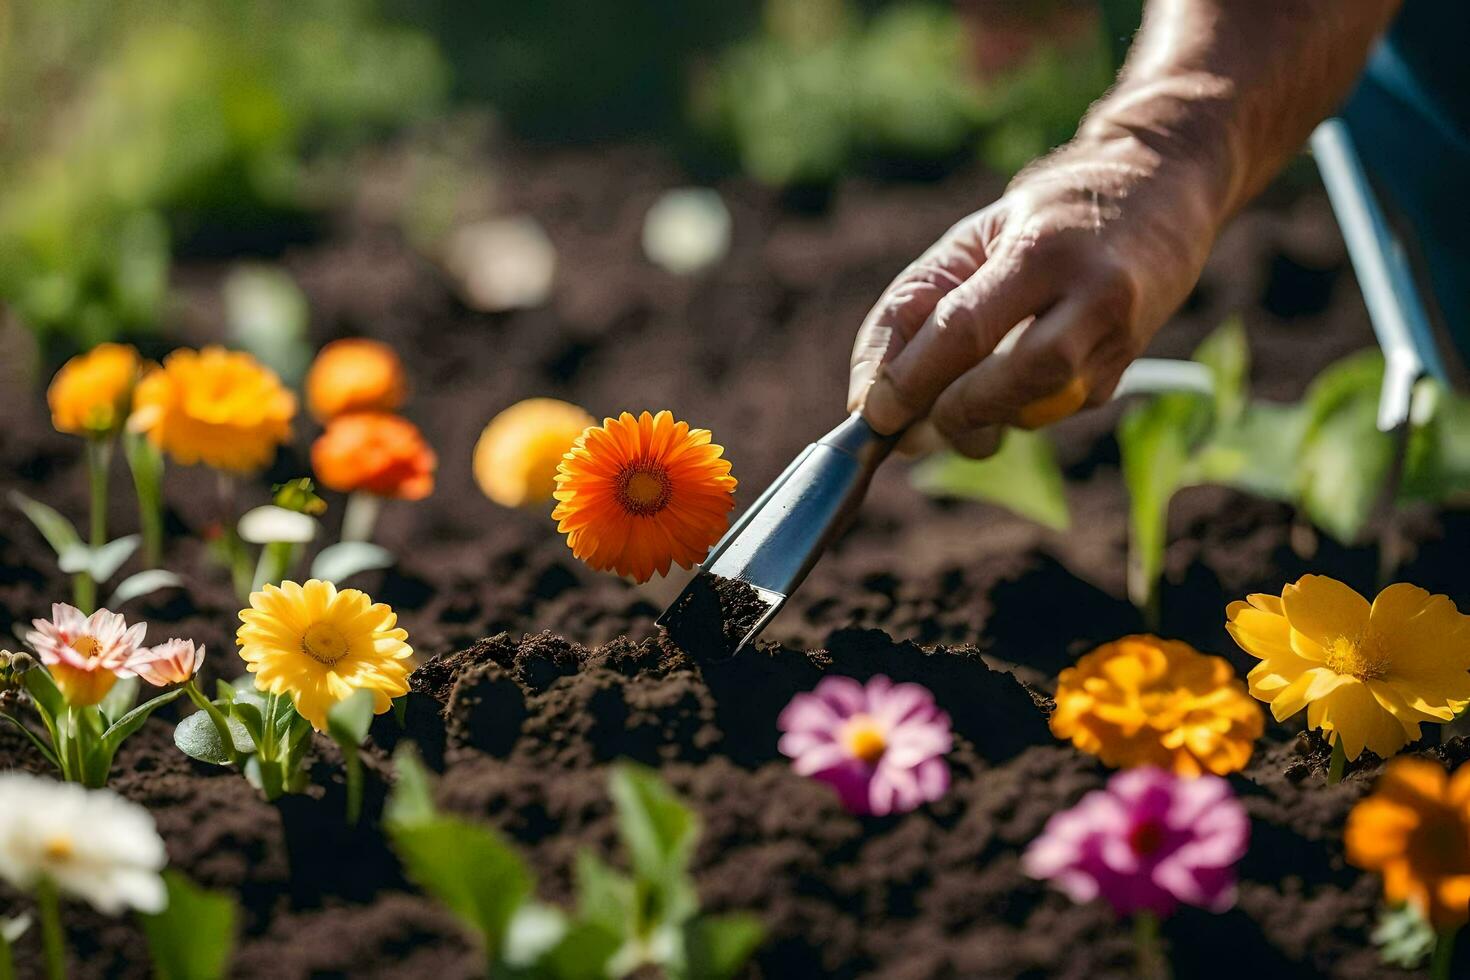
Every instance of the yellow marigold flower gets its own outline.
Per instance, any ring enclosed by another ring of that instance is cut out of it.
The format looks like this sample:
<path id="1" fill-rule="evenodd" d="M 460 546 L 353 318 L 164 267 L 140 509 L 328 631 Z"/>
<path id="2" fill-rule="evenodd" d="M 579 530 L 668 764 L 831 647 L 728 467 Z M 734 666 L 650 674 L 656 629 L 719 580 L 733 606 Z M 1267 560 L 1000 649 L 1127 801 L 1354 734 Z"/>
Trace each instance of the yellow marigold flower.
<path id="1" fill-rule="evenodd" d="M 1360 801 L 1350 812 L 1344 836 L 1348 861 L 1361 869 L 1382 873 L 1385 899 L 1390 904 L 1413 903 L 1439 931 L 1463 926 L 1470 917 L 1470 766 L 1461 766 L 1451 778 L 1437 762 L 1407 757 L 1391 761 L 1371 795 Z"/>
<path id="2" fill-rule="evenodd" d="M 572 445 L 588 428 L 597 424 L 596 419 L 578 406 L 554 398 L 533 398 L 518 402 L 496 415 L 484 429 L 474 449 L 473 468 L 476 479 L 483 492 L 495 503 L 509 507 L 541 507 L 552 500 L 559 463 Z"/>
<path id="3" fill-rule="evenodd" d="M 1254 741 L 1264 733 L 1264 716 L 1224 658 L 1201 654 L 1186 643 L 1138 634 L 1103 645 L 1060 673 L 1051 729 L 1054 734 L 1113 767 L 1155 766 L 1190 778 L 1208 772 L 1221 776 L 1244 768 L 1252 753 Z"/>
<path id="4" fill-rule="evenodd" d="M 1229 604 L 1227 628 L 1241 648 L 1262 661 L 1248 675 L 1251 694 L 1269 704 L 1278 721 L 1306 709 L 1308 725 L 1341 739 L 1347 759 L 1356 759 L 1365 747 L 1386 758 L 1420 735 L 1420 723 L 1450 721 L 1470 700 L 1470 618 L 1459 613 L 1453 601 L 1406 583 L 1390 585 L 1371 603 L 1348 586 L 1328 577 L 1309 575 L 1284 588 L 1281 597 L 1256 594 Z"/>
<path id="5" fill-rule="evenodd" d="M 250 596 L 251 609 L 241 610 L 236 642 L 259 691 L 291 696 L 298 712 L 319 731 L 326 730 L 328 710 L 358 689 L 373 691 L 375 714 L 389 711 L 391 699 L 407 693 L 413 655 L 404 629 L 396 627 L 396 615 L 388 605 L 374 602 L 363 592 L 353 589 L 338 590 L 332 583 L 314 579 L 303 584 L 287 581 L 279 587 L 270 584 Z"/>
<path id="6" fill-rule="evenodd" d="M 218 346 L 201 350 L 177 349 L 139 383 L 135 396 L 135 410 L 128 424 L 182 465 L 201 463 L 218 469 L 242 473 L 256 471 L 269 463 L 279 445 L 289 439 L 297 401 L 275 374 L 246 353 L 228 351 Z"/>
<path id="7" fill-rule="evenodd" d="M 57 372 L 46 393 L 54 427 L 64 433 L 91 436 L 109 435 L 117 431 L 127 416 L 142 367 L 142 361 L 136 349 L 130 345 L 103 343 L 88 352 L 72 358 Z"/>
<path id="8" fill-rule="evenodd" d="M 393 412 L 406 400 L 407 386 L 401 361 L 391 347 L 379 341 L 363 338 L 348 338 L 329 343 L 319 352 L 307 374 L 305 385 L 308 407 L 314 417 L 324 424 L 337 416 L 353 412 Z"/>
<path id="9" fill-rule="evenodd" d="M 588 430 L 578 438 L 559 465 L 554 496 L 558 503 L 552 515 L 575 555 L 596 570 L 612 570 L 643 583 L 656 572 L 666 574 L 674 561 L 685 569 L 702 560 L 726 528 L 736 485 L 722 447 L 711 443 L 711 433 L 674 420 L 670 412 L 662 411 L 656 417 L 647 412 L 636 418 L 628 412 Z"/>

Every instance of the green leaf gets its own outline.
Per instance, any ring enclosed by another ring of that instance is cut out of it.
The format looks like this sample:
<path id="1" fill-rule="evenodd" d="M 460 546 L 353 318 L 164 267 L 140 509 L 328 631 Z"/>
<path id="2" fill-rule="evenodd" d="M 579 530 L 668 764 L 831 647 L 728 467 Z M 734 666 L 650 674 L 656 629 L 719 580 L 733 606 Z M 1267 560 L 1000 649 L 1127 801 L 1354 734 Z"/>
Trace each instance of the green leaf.
<path id="1" fill-rule="evenodd" d="M 236 721 L 243 727 L 252 743 L 252 748 L 260 746 L 264 743 L 265 724 L 259 706 L 242 698 L 238 698 L 229 707 L 229 720 Z"/>
<path id="2" fill-rule="evenodd" d="M 65 699 L 50 674 L 45 668 L 38 665 L 22 675 L 25 687 L 36 705 L 53 721 L 64 713 L 67 707 Z"/>
<path id="3" fill-rule="evenodd" d="M 1312 522 L 1343 543 L 1355 542 L 1383 492 L 1395 452 L 1392 438 L 1377 430 L 1377 408 L 1383 376 L 1383 358 L 1374 350 L 1340 360 L 1319 375 L 1309 388 L 1302 407 L 1307 419 L 1295 474 L 1299 503 Z"/>
<path id="4" fill-rule="evenodd" d="M 120 582 L 106 603 L 107 607 L 114 609 L 132 600 L 166 588 L 183 587 L 183 581 L 177 574 L 163 569 L 148 569 L 133 574 Z"/>
<path id="5" fill-rule="evenodd" d="M 1122 418 L 1117 433 L 1121 454 L 1122 469 L 1130 500 L 1128 587 L 1131 601 L 1144 610 L 1151 607 L 1162 568 L 1167 536 L 1167 513 L 1170 500 L 1185 480 L 1189 456 L 1189 434 L 1205 401 L 1198 396 L 1179 394 L 1163 396 L 1129 410 Z"/>
<path id="6" fill-rule="evenodd" d="M 420 759 L 418 751 L 412 742 L 404 741 L 393 756 L 396 778 L 384 810 L 384 823 L 408 825 L 426 822 L 436 815 L 430 778 Z"/>
<path id="7" fill-rule="evenodd" d="M 1384 963 L 1408 970 L 1417 969 L 1427 961 L 1434 949 L 1438 938 L 1436 931 L 1412 902 L 1392 907 L 1384 907 L 1380 912 L 1378 923 L 1370 935 L 1371 941 L 1380 948 L 1380 957 Z"/>
<path id="8" fill-rule="evenodd" d="M 512 916 L 502 947 L 501 962 L 512 970 L 524 970 L 540 962 L 563 941 L 569 927 L 566 917 L 555 907 L 535 902 L 527 902 Z"/>
<path id="9" fill-rule="evenodd" d="M 622 938 L 594 923 L 578 922 L 570 925 L 557 944 L 541 956 L 536 964 L 535 975 L 556 980 L 601 980 L 609 975 L 609 962 L 622 944 Z"/>
<path id="10" fill-rule="evenodd" d="M 139 705 L 111 724 L 103 734 L 101 743 L 106 749 L 109 759 L 116 751 L 121 742 L 138 730 L 155 709 L 178 698 L 185 690 L 181 687 L 177 687 Z"/>
<path id="11" fill-rule="evenodd" d="M 18 491 L 11 490 L 7 498 L 31 521 L 59 557 L 71 550 L 86 547 L 72 523 L 54 509 L 30 498 Z"/>
<path id="12" fill-rule="evenodd" d="M 392 553 L 378 545 L 357 541 L 338 542 L 323 549 L 311 563 L 310 577 L 339 584 L 346 579 L 359 573 L 392 567 L 394 560 Z"/>
<path id="13" fill-rule="evenodd" d="M 342 746 L 357 748 L 365 740 L 374 715 L 373 711 L 375 700 L 372 690 L 360 689 L 345 699 L 338 702 L 329 709 L 327 720 L 329 735 Z"/>
<path id="14" fill-rule="evenodd" d="M 1296 468 L 1306 421 L 1305 413 L 1298 406 L 1257 402 L 1247 405 L 1236 423 L 1213 432 L 1191 462 L 1186 483 L 1210 483 L 1229 486 L 1275 500 L 1294 501 L 1297 497 Z"/>
<path id="15" fill-rule="evenodd" d="M 482 937 L 488 958 L 498 957 L 510 922 L 532 892 L 530 873 L 514 850 L 489 828 L 455 817 L 443 815 L 410 822 L 389 822 L 389 838 L 410 879 L 442 903 Z"/>
<path id="16" fill-rule="evenodd" d="M 910 472 L 911 483 L 920 491 L 933 496 L 975 499 L 998 505 L 1054 530 L 1066 531 L 1070 518 L 1063 477 L 1049 437 L 1042 433 L 1011 428 L 1005 434 L 996 455 L 984 460 L 970 460 L 953 453 L 939 453 L 917 464 Z"/>
<path id="17" fill-rule="evenodd" d="M 163 874 L 168 893 L 168 905 L 162 913 L 139 916 L 147 939 L 155 977 L 159 980 L 216 980 L 225 976 L 234 946 L 239 915 L 235 899 L 227 893 L 205 890 L 194 885 L 179 872 L 170 870 Z"/>
<path id="18" fill-rule="evenodd" d="M 611 868 L 588 850 L 578 852 L 575 868 L 578 920 L 593 923 L 624 939 L 630 938 L 635 928 L 637 914 L 635 885 L 631 879 Z"/>
<path id="19" fill-rule="evenodd" d="M 224 765 L 231 761 L 230 754 L 223 745 L 213 722 L 205 712 L 197 711 L 183 718 L 174 729 L 174 743 L 183 752 L 192 758 L 213 764 Z M 236 752 L 252 754 L 255 750 L 255 744 L 249 733 L 235 717 L 227 717 L 226 721 Z"/>
<path id="20" fill-rule="evenodd" d="M 756 917 L 744 914 L 730 914 L 715 916 L 702 916 L 689 921 L 684 928 L 685 963 L 682 975 L 685 980 L 728 980 L 743 966 L 759 945 L 764 935 L 764 929 Z"/>
<path id="21" fill-rule="evenodd" d="M 136 678 L 120 678 L 98 705 L 103 716 L 110 722 L 120 717 L 132 708 L 136 702 L 141 682 Z"/>
<path id="22" fill-rule="evenodd" d="M 1233 426 L 1240 418 L 1245 409 L 1248 397 L 1248 378 L 1250 366 L 1250 353 L 1244 325 L 1239 316 L 1232 316 L 1206 339 L 1195 352 L 1194 359 L 1210 368 L 1213 382 L 1215 426 Z"/>
<path id="23" fill-rule="evenodd" d="M 698 831 L 698 821 L 693 811 L 684 806 L 651 769 L 631 763 L 621 763 L 614 768 L 610 783 L 610 792 L 616 806 L 621 838 L 628 851 L 633 870 L 638 876 L 651 881 L 660 881 L 683 874 L 691 856 Z"/>
<path id="24" fill-rule="evenodd" d="M 141 536 L 134 534 L 118 538 L 92 550 L 90 558 L 90 572 L 94 580 L 99 583 L 108 581 L 136 551 L 141 543 Z"/>

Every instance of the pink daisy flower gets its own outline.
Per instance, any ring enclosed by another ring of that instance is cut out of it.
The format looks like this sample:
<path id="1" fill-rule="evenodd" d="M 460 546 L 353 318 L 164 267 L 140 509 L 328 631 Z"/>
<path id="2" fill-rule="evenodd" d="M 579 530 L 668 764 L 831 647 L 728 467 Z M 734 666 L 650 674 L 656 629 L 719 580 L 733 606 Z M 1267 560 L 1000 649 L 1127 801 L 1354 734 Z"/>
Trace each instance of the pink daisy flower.
<path id="1" fill-rule="evenodd" d="M 943 757 L 953 746 L 949 715 L 937 708 L 930 690 L 913 683 L 894 684 L 887 676 L 877 675 L 864 685 L 849 677 L 831 676 L 822 679 L 811 693 L 797 694 L 782 712 L 777 725 L 783 732 L 778 750 L 792 759 L 795 772 L 828 783 L 836 790 L 844 806 L 852 813 L 878 815 L 906 812 L 942 796 L 949 786 L 949 769 Z"/>
<path id="2" fill-rule="evenodd" d="M 27 633 L 26 641 L 35 651 L 70 704 L 78 706 L 94 705 L 103 699 L 119 677 L 134 676 L 133 668 L 147 626 L 141 623 L 129 628 L 121 615 L 102 609 L 87 617 L 79 609 L 66 604 L 54 603 L 50 620 L 33 620 L 33 630 Z"/>
<path id="3" fill-rule="evenodd" d="M 1146 911 L 1163 918 L 1182 903 L 1222 913 L 1235 902 L 1235 863 L 1246 853 L 1250 819 L 1224 779 L 1208 775 L 1184 779 L 1155 768 L 1138 768 L 1113 774 L 1105 789 L 1090 792 L 1073 808 L 1053 815 L 1040 835 L 1024 853 L 1023 867 L 1033 878 L 1048 879 L 1078 903 L 1102 896 L 1120 916 Z"/>
<path id="4" fill-rule="evenodd" d="M 140 653 L 131 665 L 136 674 L 150 685 L 164 687 L 189 681 L 199 671 L 205 656 L 205 648 L 201 645 L 196 647 L 192 640 L 171 639 Z"/>

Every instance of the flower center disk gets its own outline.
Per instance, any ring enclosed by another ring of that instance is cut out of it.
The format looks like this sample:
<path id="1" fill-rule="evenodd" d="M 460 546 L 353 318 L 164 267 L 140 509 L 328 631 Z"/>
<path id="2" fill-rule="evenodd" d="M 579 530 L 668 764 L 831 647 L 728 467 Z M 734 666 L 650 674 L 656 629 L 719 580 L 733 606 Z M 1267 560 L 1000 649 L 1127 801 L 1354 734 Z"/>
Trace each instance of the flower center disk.
<path id="1" fill-rule="evenodd" d="M 1134 825 L 1131 829 L 1128 836 L 1128 843 L 1133 852 L 1140 856 L 1148 856 L 1157 852 L 1163 844 L 1164 836 L 1164 829 L 1160 823 L 1154 820 L 1143 820 Z"/>
<path id="2" fill-rule="evenodd" d="M 637 516 L 651 516 L 667 506 L 672 495 L 672 483 L 666 469 L 653 463 L 644 462 L 625 467 L 619 474 L 617 480 L 617 496 L 620 503 L 627 511 Z"/>
<path id="3" fill-rule="evenodd" d="M 844 738 L 849 753 L 854 757 L 869 765 L 874 765 L 880 760 L 886 751 L 887 746 L 885 734 L 874 720 L 866 716 L 858 715 L 850 722 Z"/>
<path id="4" fill-rule="evenodd" d="M 307 629 L 302 640 L 302 650 L 306 655 L 319 662 L 329 666 L 334 664 L 346 655 L 348 646 L 346 639 L 338 629 L 326 623 L 316 623 Z"/>
<path id="5" fill-rule="evenodd" d="M 1361 639 L 1354 640 L 1342 635 L 1336 639 L 1326 651 L 1325 665 L 1335 673 L 1354 677 L 1360 680 L 1371 680 L 1383 677 L 1389 665 L 1373 644 Z"/>
<path id="6" fill-rule="evenodd" d="M 69 644 L 72 649 L 85 658 L 92 659 L 98 656 L 101 651 L 101 644 L 93 636 L 83 635 L 71 640 Z"/>

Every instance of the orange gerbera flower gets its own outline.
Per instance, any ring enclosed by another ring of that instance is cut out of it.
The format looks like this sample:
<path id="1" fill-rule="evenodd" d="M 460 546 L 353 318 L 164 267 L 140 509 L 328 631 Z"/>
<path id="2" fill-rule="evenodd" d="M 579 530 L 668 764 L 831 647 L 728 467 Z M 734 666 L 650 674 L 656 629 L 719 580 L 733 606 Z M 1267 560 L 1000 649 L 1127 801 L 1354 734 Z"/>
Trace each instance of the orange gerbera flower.
<path id="1" fill-rule="evenodd" d="M 1183 776 L 1198 776 L 1205 772 L 1223 775 L 1242 769 L 1251 757 L 1254 741 L 1264 733 L 1264 719 L 1260 709 L 1224 658 L 1201 654 L 1185 643 L 1139 634 L 1108 643 L 1082 657 L 1075 666 L 1061 671 L 1050 727 L 1057 737 L 1071 740 L 1078 749 L 1097 756 L 1107 765 L 1116 767 L 1157 766 Z"/>
<path id="2" fill-rule="evenodd" d="M 1451 778 L 1438 763 L 1419 758 L 1402 757 L 1391 761 L 1372 794 L 1359 802 L 1350 813 L 1344 835 L 1348 860 L 1357 867 L 1382 873 L 1385 899 L 1391 904 L 1413 903 L 1439 931 L 1464 925 L 1470 916 L 1470 765 L 1461 766 Z"/>
<path id="3" fill-rule="evenodd" d="M 361 412 L 335 417 L 312 447 L 312 463 L 317 477 L 324 486 L 340 492 L 364 491 L 378 496 L 412 500 L 422 499 L 432 493 L 437 458 L 415 425 L 399 416 L 377 412 Z"/>
<path id="4" fill-rule="evenodd" d="M 686 568 L 701 560 L 726 529 L 736 484 L 721 446 L 712 444 L 709 430 L 693 429 L 664 410 L 655 416 L 645 412 L 637 418 L 625 412 L 585 431 L 562 460 L 557 473 L 556 507 L 552 515 L 575 555 L 596 570 L 612 570 L 643 583 L 656 572 L 666 575 L 672 562 Z"/>
<path id="5" fill-rule="evenodd" d="M 404 403 L 407 390 L 402 364 L 391 347 L 378 341 L 362 338 L 349 338 L 328 343 L 318 354 L 305 379 L 307 402 L 311 414 L 324 424 L 339 415 L 365 411 L 394 411 Z"/>

